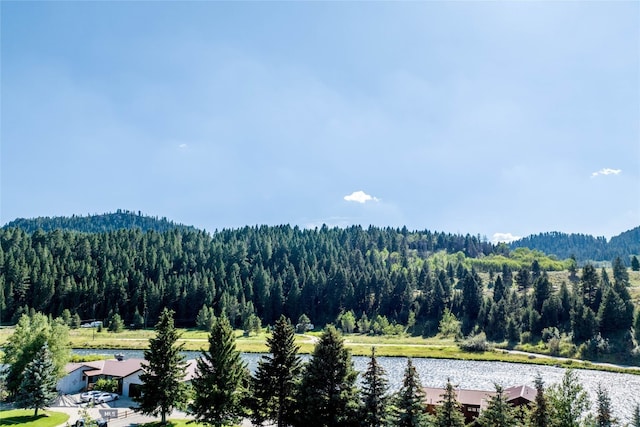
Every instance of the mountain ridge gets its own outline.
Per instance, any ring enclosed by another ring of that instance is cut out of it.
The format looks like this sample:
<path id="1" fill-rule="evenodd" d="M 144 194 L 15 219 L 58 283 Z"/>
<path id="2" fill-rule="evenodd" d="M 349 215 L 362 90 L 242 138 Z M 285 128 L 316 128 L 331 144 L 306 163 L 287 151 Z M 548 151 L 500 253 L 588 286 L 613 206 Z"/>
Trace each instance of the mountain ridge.
<path id="1" fill-rule="evenodd" d="M 609 262 L 619 256 L 625 264 L 629 265 L 631 256 L 640 254 L 640 226 L 611 237 L 608 241 L 605 237 L 579 233 L 566 233 L 557 231 L 543 232 L 525 237 L 509 243 L 508 248 L 513 249 L 524 247 L 563 259 L 573 257 L 580 263 L 591 261 L 598 262 Z M 126 229 L 138 228 L 144 231 L 151 231 L 162 232 L 173 229 L 190 230 L 197 230 L 197 227 L 174 222 L 163 217 L 145 215 L 139 212 L 119 209 L 115 212 L 99 214 L 63 216 L 28 218 L 18 218 L 5 224 L 1 228 L 17 227 L 31 234 L 39 229 L 46 232 L 58 229 L 89 233 L 98 233 Z"/>

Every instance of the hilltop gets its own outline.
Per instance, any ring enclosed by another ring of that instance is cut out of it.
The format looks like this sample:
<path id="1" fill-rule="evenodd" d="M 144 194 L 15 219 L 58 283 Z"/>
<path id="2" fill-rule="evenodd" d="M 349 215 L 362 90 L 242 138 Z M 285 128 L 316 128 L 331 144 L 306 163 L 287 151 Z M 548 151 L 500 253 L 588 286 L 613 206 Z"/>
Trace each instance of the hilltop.
<path id="1" fill-rule="evenodd" d="M 1 228 L 17 227 L 28 233 L 32 233 L 39 229 L 46 232 L 58 229 L 88 233 L 100 233 L 124 229 L 139 229 L 143 231 L 151 231 L 162 232 L 174 229 L 189 230 L 195 230 L 194 227 L 176 223 L 164 217 L 142 215 L 141 211 L 135 212 L 119 209 L 113 213 L 96 214 L 84 216 L 80 215 L 48 217 L 26 218 L 18 218 L 6 224 Z"/>
<path id="2" fill-rule="evenodd" d="M 548 232 L 526 237 L 513 242 L 509 245 L 512 249 L 523 247 L 543 252 L 550 255 L 554 255 L 561 259 L 573 257 L 581 264 L 589 261 L 602 262 L 610 262 L 618 256 L 628 265 L 631 256 L 640 254 L 640 226 L 639 226 L 613 237 L 609 241 L 604 237 L 598 237 L 582 234 L 570 234 L 558 232 Z"/>

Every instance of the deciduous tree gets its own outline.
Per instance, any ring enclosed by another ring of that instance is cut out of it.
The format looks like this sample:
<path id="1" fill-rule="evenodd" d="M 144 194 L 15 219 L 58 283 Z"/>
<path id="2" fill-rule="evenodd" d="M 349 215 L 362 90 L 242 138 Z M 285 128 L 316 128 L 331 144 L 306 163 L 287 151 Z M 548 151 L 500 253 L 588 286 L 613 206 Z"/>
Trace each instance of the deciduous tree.
<path id="1" fill-rule="evenodd" d="M 13 396 L 17 393 L 27 364 L 33 360 L 44 344 L 47 344 L 48 349 L 51 353 L 55 368 L 56 377 L 60 378 L 64 373 L 64 367 L 70 356 L 70 351 L 68 341 L 68 327 L 60 320 L 54 320 L 50 322 L 46 315 L 36 313 L 31 316 L 26 314 L 22 315 L 13 333 L 8 339 L 4 349 L 3 363 L 7 365 L 6 374 L 6 383 L 8 393 Z"/>
<path id="2" fill-rule="evenodd" d="M 578 378 L 575 370 L 571 369 L 567 369 L 560 383 L 550 387 L 548 391 L 548 399 L 549 405 L 552 409 L 552 425 L 556 427 L 579 427 L 584 413 L 588 410 L 589 404 L 589 398 Z"/>

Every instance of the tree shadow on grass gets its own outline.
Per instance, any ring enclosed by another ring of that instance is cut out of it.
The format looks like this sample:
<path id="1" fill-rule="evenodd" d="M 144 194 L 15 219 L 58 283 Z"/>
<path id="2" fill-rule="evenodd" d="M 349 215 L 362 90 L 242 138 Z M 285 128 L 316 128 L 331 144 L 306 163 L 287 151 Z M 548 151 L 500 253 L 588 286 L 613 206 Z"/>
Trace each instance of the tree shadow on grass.
<path id="1" fill-rule="evenodd" d="M 47 417 L 47 414 L 40 414 L 36 416 L 30 415 L 14 416 L 6 418 L 0 418 L 0 425 L 19 425 L 27 423 L 36 421 L 41 418 Z"/>

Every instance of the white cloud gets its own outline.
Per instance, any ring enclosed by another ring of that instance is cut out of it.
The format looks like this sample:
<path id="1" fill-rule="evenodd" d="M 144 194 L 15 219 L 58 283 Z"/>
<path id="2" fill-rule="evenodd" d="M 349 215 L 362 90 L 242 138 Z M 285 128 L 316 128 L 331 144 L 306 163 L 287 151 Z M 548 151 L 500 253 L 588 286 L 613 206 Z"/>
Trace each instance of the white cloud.
<path id="1" fill-rule="evenodd" d="M 620 169 L 619 169 L 604 168 L 600 170 L 591 174 L 592 177 L 596 177 L 602 175 L 617 175 L 621 173 L 623 171 Z"/>
<path id="2" fill-rule="evenodd" d="M 188 146 L 186 143 L 182 143 L 180 144 L 179 144 L 178 148 L 182 149 L 183 150 L 189 147 Z"/>
<path id="3" fill-rule="evenodd" d="M 516 236 L 510 233 L 493 233 L 492 243 L 496 244 L 501 242 L 508 243 L 512 242 L 521 238 L 520 236 Z"/>
<path id="4" fill-rule="evenodd" d="M 379 199 L 370 195 L 365 193 L 366 192 L 359 190 L 361 191 L 356 191 L 352 193 L 349 195 L 344 196 L 344 200 L 350 202 L 357 202 L 362 204 L 368 201 L 374 201 L 378 203 Z"/>

